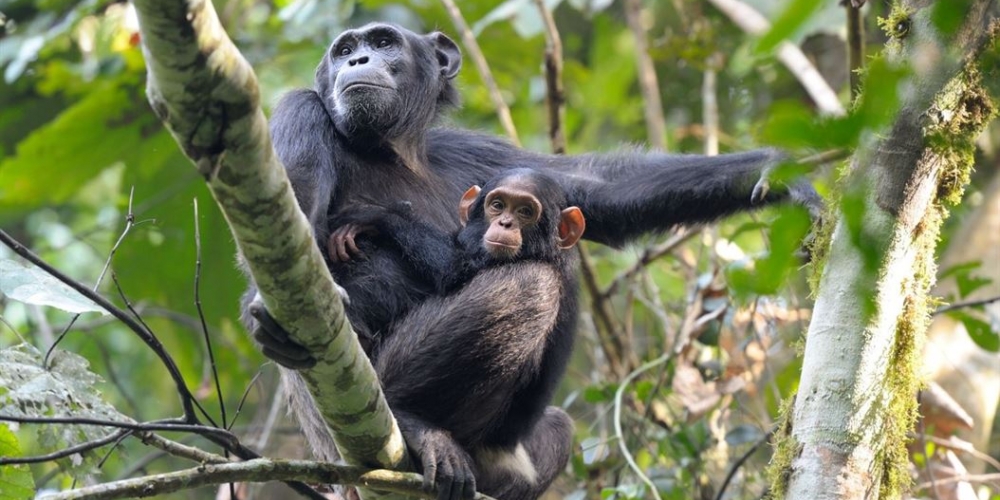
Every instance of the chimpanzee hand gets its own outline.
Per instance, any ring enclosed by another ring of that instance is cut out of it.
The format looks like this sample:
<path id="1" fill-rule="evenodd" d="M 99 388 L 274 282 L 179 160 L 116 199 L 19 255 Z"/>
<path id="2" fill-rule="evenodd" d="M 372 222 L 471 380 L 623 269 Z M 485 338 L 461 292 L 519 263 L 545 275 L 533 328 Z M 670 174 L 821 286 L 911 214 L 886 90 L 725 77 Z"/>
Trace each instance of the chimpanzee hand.
<path id="1" fill-rule="evenodd" d="M 406 200 L 394 203 L 387 207 L 365 204 L 359 204 L 348 207 L 337 215 L 333 222 L 337 227 L 330 235 L 328 243 L 328 254 L 331 262 L 345 263 L 350 261 L 354 257 L 366 258 L 364 254 L 357 245 L 355 239 L 361 235 L 375 236 L 385 230 L 381 227 L 390 217 L 397 216 L 408 217 L 412 212 L 412 204 Z"/>
<path id="2" fill-rule="evenodd" d="M 328 254 L 331 261 L 334 262 L 345 263 L 351 261 L 351 254 L 357 257 L 364 258 L 364 254 L 358 247 L 355 241 L 356 237 L 362 234 L 376 234 L 375 227 L 368 225 L 362 225 L 354 223 L 347 223 L 340 226 L 330 234 L 328 245 Z"/>
<path id="3" fill-rule="evenodd" d="M 803 206 L 807 209 L 814 220 L 819 220 L 823 212 L 823 201 L 807 178 L 798 177 L 787 183 L 781 183 L 782 191 L 786 191 L 789 199 L 794 202 Z M 751 199 L 751 204 L 758 204 L 764 201 L 771 188 L 771 178 L 777 165 L 764 169 L 759 179 L 752 190 Z"/>
<path id="4" fill-rule="evenodd" d="M 437 491 L 437 500 L 460 500 L 473 498 L 476 491 L 476 484 L 471 457 L 454 439 L 447 431 L 422 425 L 416 425 L 402 412 L 397 412 L 397 416 L 404 439 L 420 460 L 425 491 Z"/>
<path id="5" fill-rule="evenodd" d="M 261 344 L 263 354 L 280 365 L 292 369 L 303 369 L 310 368 L 316 364 L 316 360 L 309 351 L 291 339 L 287 331 L 276 322 L 266 309 L 259 295 L 257 295 L 248 307 L 250 314 L 257 321 L 252 333 L 255 340 Z"/>

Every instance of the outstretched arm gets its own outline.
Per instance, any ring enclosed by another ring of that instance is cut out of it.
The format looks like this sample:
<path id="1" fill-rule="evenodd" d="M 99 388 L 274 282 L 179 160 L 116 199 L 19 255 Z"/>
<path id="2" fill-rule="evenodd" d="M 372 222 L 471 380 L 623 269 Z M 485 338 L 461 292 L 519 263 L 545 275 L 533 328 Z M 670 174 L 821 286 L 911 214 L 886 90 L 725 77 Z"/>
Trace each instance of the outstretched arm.
<path id="1" fill-rule="evenodd" d="M 769 190 L 758 189 L 759 199 L 754 198 L 755 189 L 766 185 L 770 173 L 782 160 L 783 154 L 777 150 L 766 149 L 716 156 L 667 154 L 636 149 L 568 156 L 555 156 L 522 150 L 497 137 L 450 129 L 435 129 L 428 135 L 429 157 L 436 168 L 455 178 L 456 191 L 472 184 L 481 184 L 498 173 L 516 167 L 528 167 L 544 170 L 559 180 L 567 193 L 569 203 L 580 207 L 588 220 L 584 238 L 613 246 L 621 245 L 641 235 L 669 229 L 676 225 L 709 221 L 734 213 L 786 200 L 802 203 L 815 210 L 819 207 L 819 198 L 808 182 L 800 181 L 787 186 L 772 180 Z"/>
<path id="2" fill-rule="evenodd" d="M 549 171 L 559 179 L 566 190 L 570 203 L 579 206 L 588 219 L 585 238 L 614 246 L 620 245 L 641 234 L 666 230 L 676 225 L 711 221 L 741 211 L 756 209 L 767 204 L 789 199 L 814 208 L 819 205 L 819 199 L 809 182 L 799 181 L 788 186 L 773 182 L 769 185 L 767 175 L 781 161 L 782 155 L 774 150 L 756 150 L 750 152 L 713 156 L 633 152 L 584 155 L 553 159 L 549 164 Z"/>

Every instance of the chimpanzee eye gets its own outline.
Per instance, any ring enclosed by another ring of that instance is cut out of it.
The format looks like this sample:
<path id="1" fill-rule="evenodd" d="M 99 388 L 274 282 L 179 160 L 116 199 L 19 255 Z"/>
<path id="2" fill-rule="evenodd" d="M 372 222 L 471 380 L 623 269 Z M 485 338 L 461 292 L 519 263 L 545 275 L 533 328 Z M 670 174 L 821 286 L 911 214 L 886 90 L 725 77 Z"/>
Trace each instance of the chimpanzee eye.
<path id="1" fill-rule="evenodd" d="M 388 38 L 381 38 L 376 41 L 376 47 L 379 48 L 384 48 L 388 47 L 392 45 L 392 41 Z"/>
<path id="2" fill-rule="evenodd" d="M 502 201 L 498 199 L 494 199 L 490 204 L 490 208 L 498 212 L 503 210 L 504 209 L 504 205 Z"/>
<path id="3" fill-rule="evenodd" d="M 522 206 L 517 209 L 517 214 L 521 217 L 529 220 L 533 218 L 534 214 L 532 208 L 527 206 Z"/>
<path id="4" fill-rule="evenodd" d="M 340 56 L 346 56 L 351 54 L 352 50 L 350 46 L 343 46 L 338 49 L 337 54 Z"/>

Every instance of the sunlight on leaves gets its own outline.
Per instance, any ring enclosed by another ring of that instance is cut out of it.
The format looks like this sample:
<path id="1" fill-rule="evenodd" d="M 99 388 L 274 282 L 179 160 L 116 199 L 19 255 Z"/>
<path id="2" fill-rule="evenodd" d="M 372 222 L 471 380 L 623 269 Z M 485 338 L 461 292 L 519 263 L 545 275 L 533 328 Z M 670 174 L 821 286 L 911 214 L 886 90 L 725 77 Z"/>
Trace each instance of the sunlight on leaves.
<path id="1" fill-rule="evenodd" d="M 98 312 L 104 315 L 109 315 L 106 311 L 95 303 L 67 285 L 59 281 L 40 268 L 23 264 L 13 260 L 4 259 L 0 261 L 0 292 L 12 299 L 27 304 L 53 307 L 71 313 Z"/>

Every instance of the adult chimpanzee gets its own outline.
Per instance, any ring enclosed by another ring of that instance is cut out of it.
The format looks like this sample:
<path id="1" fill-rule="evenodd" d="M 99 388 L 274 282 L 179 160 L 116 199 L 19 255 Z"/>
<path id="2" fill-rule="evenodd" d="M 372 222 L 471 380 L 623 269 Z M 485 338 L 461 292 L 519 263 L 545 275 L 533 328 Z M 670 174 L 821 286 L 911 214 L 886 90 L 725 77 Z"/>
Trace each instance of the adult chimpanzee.
<path id="1" fill-rule="evenodd" d="M 457 103 L 457 94 L 451 82 L 461 66 L 461 55 L 455 43 L 441 33 L 419 35 L 393 25 L 373 24 L 338 35 L 317 68 L 315 88 L 295 90 L 284 97 L 272 114 L 271 129 L 275 150 L 286 167 L 301 208 L 312 224 L 317 241 L 324 247 L 330 234 L 328 221 L 347 208 L 358 204 L 385 205 L 398 199 L 411 202 L 414 218 L 447 233 L 459 227 L 451 204 L 468 187 L 519 165 L 546 171 L 562 188 L 570 204 L 580 207 L 588 217 L 587 239 L 617 246 L 640 234 L 667 229 L 677 224 L 705 221 L 785 198 L 811 203 L 816 195 L 807 183 L 776 187 L 768 192 L 765 174 L 780 156 L 773 151 L 763 150 L 713 157 L 632 151 L 559 157 L 524 151 L 500 139 L 458 129 L 431 127 L 441 112 Z M 362 238 L 357 245 L 367 258 L 350 259 L 348 254 L 331 262 L 330 271 L 351 297 L 347 314 L 364 343 L 390 332 L 390 323 L 434 293 L 434 284 L 420 278 L 403 260 L 397 248 Z M 330 434 L 298 376 L 284 378 L 303 428 L 320 459 L 335 457 Z M 257 337 L 269 335 L 250 319 L 247 326 Z M 260 306 L 256 315 L 280 329 Z M 246 307 L 255 293 L 251 287 L 244 302 Z M 296 366 L 309 365 L 307 358 Z"/>
<path id="2" fill-rule="evenodd" d="M 458 209 L 464 228 L 451 236 L 415 219 L 410 208 L 351 207 L 337 219 L 399 249 L 411 267 L 437 282 L 438 294 L 422 302 L 395 323 L 374 354 L 374 365 L 405 439 L 421 464 L 427 486 L 437 482 L 440 499 L 468 498 L 477 490 L 500 499 L 529 500 L 541 495 L 567 463 L 571 450 L 572 422 L 559 408 L 547 407 L 571 352 L 577 314 L 576 253 L 571 250 L 584 232 L 584 219 L 578 207 L 568 207 L 561 187 L 551 177 L 525 168 L 505 173 L 487 183 L 481 192 L 477 185 L 466 192 Z M 278 332 L 264 344 L 278 354 L 296 348 Z M 290 360 L 275 356 L 280 363 L 294 362 L 306 353 L 296 353 Z"/>

